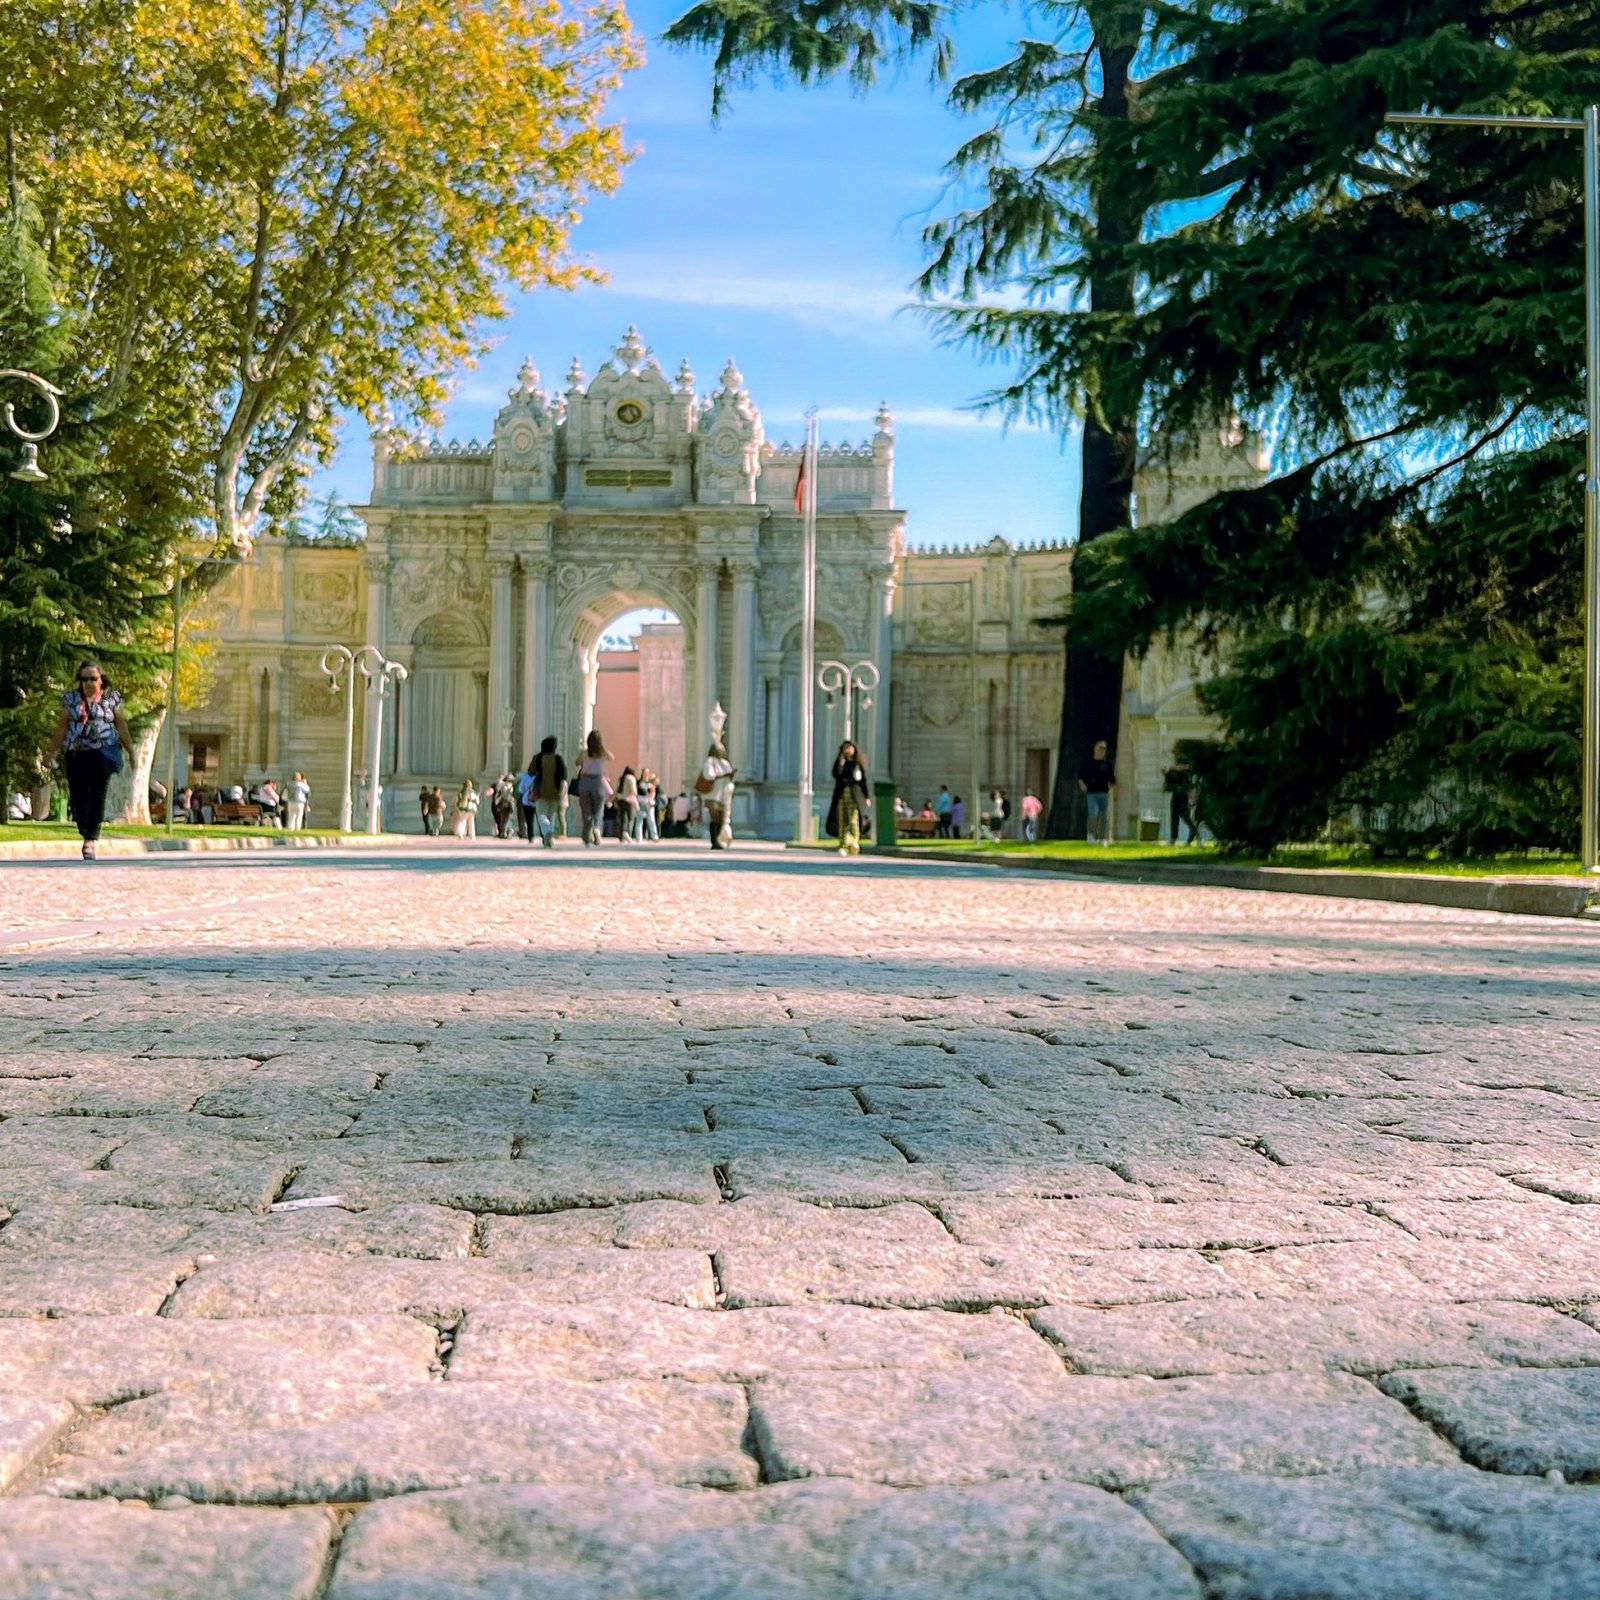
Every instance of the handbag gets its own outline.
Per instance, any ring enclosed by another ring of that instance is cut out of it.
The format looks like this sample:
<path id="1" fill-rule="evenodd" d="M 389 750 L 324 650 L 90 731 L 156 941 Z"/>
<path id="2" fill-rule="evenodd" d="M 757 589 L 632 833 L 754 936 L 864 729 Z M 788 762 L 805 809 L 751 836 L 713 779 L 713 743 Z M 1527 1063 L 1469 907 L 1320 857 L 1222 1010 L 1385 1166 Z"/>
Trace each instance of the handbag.
<path id="1" fill-rule="evenodd" d="M 715 783 L 702 772 L 695 779 L 693 789 L 696 794 L 704 796 L 711 794 L 715 787 Z"/>
<path id="2" fill-rule="evenodd" d="M 115 742 L 108 747 L 101 747 L 100 753 L 107 767 L 108 776 L 120 773 L 123 767 L 123 752 L 120 742 Z"/>

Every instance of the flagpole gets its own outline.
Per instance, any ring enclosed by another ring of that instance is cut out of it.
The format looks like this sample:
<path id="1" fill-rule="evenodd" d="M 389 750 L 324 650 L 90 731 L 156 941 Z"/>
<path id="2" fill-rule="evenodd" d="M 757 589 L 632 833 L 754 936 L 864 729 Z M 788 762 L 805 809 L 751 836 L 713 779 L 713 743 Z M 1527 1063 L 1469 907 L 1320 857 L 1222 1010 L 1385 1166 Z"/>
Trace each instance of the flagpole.
<path id="1" fill-rule="evenodd" d="M 814 785 L 815 645 L 817 553 L 816 507 L 817 503 L 817 411 L 815 406 L 806 412 L 806 435 L 801 468 L 803 488 L 801 668 L 800 673 L 800 749 L 797 838 L 804 844 L 815 839 Z"/>

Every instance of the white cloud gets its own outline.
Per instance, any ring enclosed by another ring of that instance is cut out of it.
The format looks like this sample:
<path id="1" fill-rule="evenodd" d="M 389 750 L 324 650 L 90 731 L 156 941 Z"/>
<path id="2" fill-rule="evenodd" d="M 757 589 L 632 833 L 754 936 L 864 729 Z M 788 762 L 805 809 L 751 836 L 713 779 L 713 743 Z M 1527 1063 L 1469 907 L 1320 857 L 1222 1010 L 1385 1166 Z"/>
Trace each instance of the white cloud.
<path id="1" fill-rule="evenodd" d="M 891 407 L 895 427 L 922 428 L 992 433 L 1011 432 L 1046 432 L 1040 424 L 1023 421 L 1007 424 L 999 413 L 952 407 L 930 406 Z M 876 411 L 849 407 L 822 407 L 817 414 L 822 423 L 834 422 L 854 424 L 875 422 Z"/>

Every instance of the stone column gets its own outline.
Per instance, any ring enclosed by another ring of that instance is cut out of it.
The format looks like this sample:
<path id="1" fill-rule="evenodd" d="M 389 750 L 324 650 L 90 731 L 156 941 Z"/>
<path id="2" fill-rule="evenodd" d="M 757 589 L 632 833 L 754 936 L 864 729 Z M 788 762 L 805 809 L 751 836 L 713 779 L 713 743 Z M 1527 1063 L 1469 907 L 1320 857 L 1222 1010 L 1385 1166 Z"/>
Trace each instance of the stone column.
<path id="1" fill-rule="evenodd" d="M 689 733 L 689 747 L 693 771 L 698 771 L 704 750 L 710 741 L 709 717 L 718 699 L 716 676 L 718 640 L 717 635 L 717 607 L 720 560 L 706 558 L 697 567 L 696 638 L 696 675 L 695 718 Z"/>
<path id="2" fill-rule="evenodd" d="M 490 635 L 487 685 L 485 769 L 498 776 L 503 755 L 502 735 L 506 711 L 512 705 L 512 655 L 514 644 L 512 625 L 512 562 L 510 557 L 496 554 L 489 557 L 491 581 Z"/>
<path id="3" fill-rule="evenodd" d="M 546 687 L 549 675 L 547 661 L 550 644 L 548 637 L 547 606 L 549 563 L 524 557 L 523 561 L 524 645 L 521 698 L 523 737 L 523 767 L 531 761 L 543 737 L 557 730 L 549 726 Z"/>
<path id="4" fill-rule="evenodd" d="M 746 782 L 753 780 L 762 767 L 754 747 L 757 697 L 764 688 L 756 673 L 756 565 L 752 559 L 741 557 L 732 562 L 733 587 L 732 652 L 730 693 L 731 703 L 728 735 L 732 760 Z"/>
<path id="5" fill-rule="evenodd" d="M 874 705 L 869 715 L 870 740 L 867 748 L 869 770 L 876 778 L 887 779 L 893 776 L 890 770 L 890 722 L 892 667 L 892 620 L 895 586 L 895 572 L 892 565 L 873 569 L 871 577 L 870 644 L 872 659 L 879 672 L 879 684 L 873 695 Z"/>
<path id="6" fill-rule="evenodd" d="M 390 563 L 387 552 L 370 552 L 366 558 L 365 567 L 367 592 L 365 643 L 374 645 L 387 654 L 389 610 L 388 598 Z"/>

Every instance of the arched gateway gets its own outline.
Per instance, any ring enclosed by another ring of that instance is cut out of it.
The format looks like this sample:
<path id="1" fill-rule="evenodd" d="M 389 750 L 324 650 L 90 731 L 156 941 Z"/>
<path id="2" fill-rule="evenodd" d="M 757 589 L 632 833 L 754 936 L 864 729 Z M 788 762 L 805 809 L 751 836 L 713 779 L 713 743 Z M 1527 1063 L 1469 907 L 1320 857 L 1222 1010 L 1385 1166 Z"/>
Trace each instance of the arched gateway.
<path id="1" fill-rule="evenodd" d="M 272 534 L 212 597 L 218 646 L 206 702 L 182 710 L 180 774 L 204 782 L 244 782 L 303 769 L 312 784 L 314 818 L 334 816 L 343 773 L 344 710 L 319 665 L 330 643 L 373 643 L 411 672 L 384 713 L 381 759 L 386 826 L 420 830 L 417 789 L 520 766 L 547 733 L 571 753 L 588 728 L 599 675 L 618 664 L 600 645 L 611 620 L 634 607 L 658 608 L 678 620 L 645 632 L 635 660 L 637 704 L 669 708 L 636 743 L 662 774 L 690 775 L 703 757 L 713 707 L 725 708 L 730 754 L 741 772 L 740 830 L 789 837 L 795 825 L 800 715 L 798 449 L 773 445 L 733 363 L 704 397 L 685 363 L 670 382 L 632 328 L 592 380 L 574 363 L 562 394 L 545 393 L 530 362 L 498 415 L 491 441 L 402 453 L 378 436 L 364 540 L 315 540 Z M 819 467 L 818 655 L 875 663 L 881 682 L 856 730 L 875 776 L 890 774 L 914 806 L 947 784 L 1050 793 L 1062 682 L 1062 616 L 1071 556 L 1064 542 L 1018 547 L 983 530 L 961 547 L 907 549 L 892 495 L 894 429 L 885 409 L 869 442 L 822 450 Z M 1165 816 L 1163 781 L 1174 739 L 1210 725 L 1184 693 L 1205 665 L 1165 648 L 1128 667 L 1118 754 L 1117 832 L 1134 834 Z M 1247 435 L 1231 430 L 1148 462 L 1136 485 L 1141 518 L 1165 516 L 1230 485 L 1259 480 L 1265 463 Z M 819 771 L 842 733 L 843 706 L 816 695 Z M 682 759 L 665 759 L 664 736 Z"/>
<path id="2" fill-rule="evenodd" d="M 458 782 L 462 774 L 443 759 L 481 750 L 482 771 L 523 763 L 548 733 L 571 752 L 591 725 L 602 628 L 630 607 L 660 607 L 682 624 L 682 772 L 698 766 L 717 704 L 727 711 L 726 742 L 741 773 L 739 824 L 767 834 L 791 833 L 796 801 L 794 761 L 772 759 L 776 719 L 795 693 L 787 643 L 799 612 L 800 521 L 793 508 L 801 451 L 773 445 L 732 361 L 712 394 L 700 397 L 687 362 L 670 381 L 633 328 L 591 380 L 574 360 L 563 395 L 547 394 L 530 362 L 497 418 L 491 442 L 401 454 L 377 438 L 373 498 L 366 508 L 366 639 L 411 668 L 389 790 L 405 823 L 404 796 L 423 783 Z M 819 462 L 819 621 L 852 659 L 871 659 L 888 682 L 893 579 L 905 515 L 891 506 L 893 428 L 886 410 L 870 443 L 823 450 Z M 887 764 L 887 697 L 864 715 L 863 744 Z"/>

